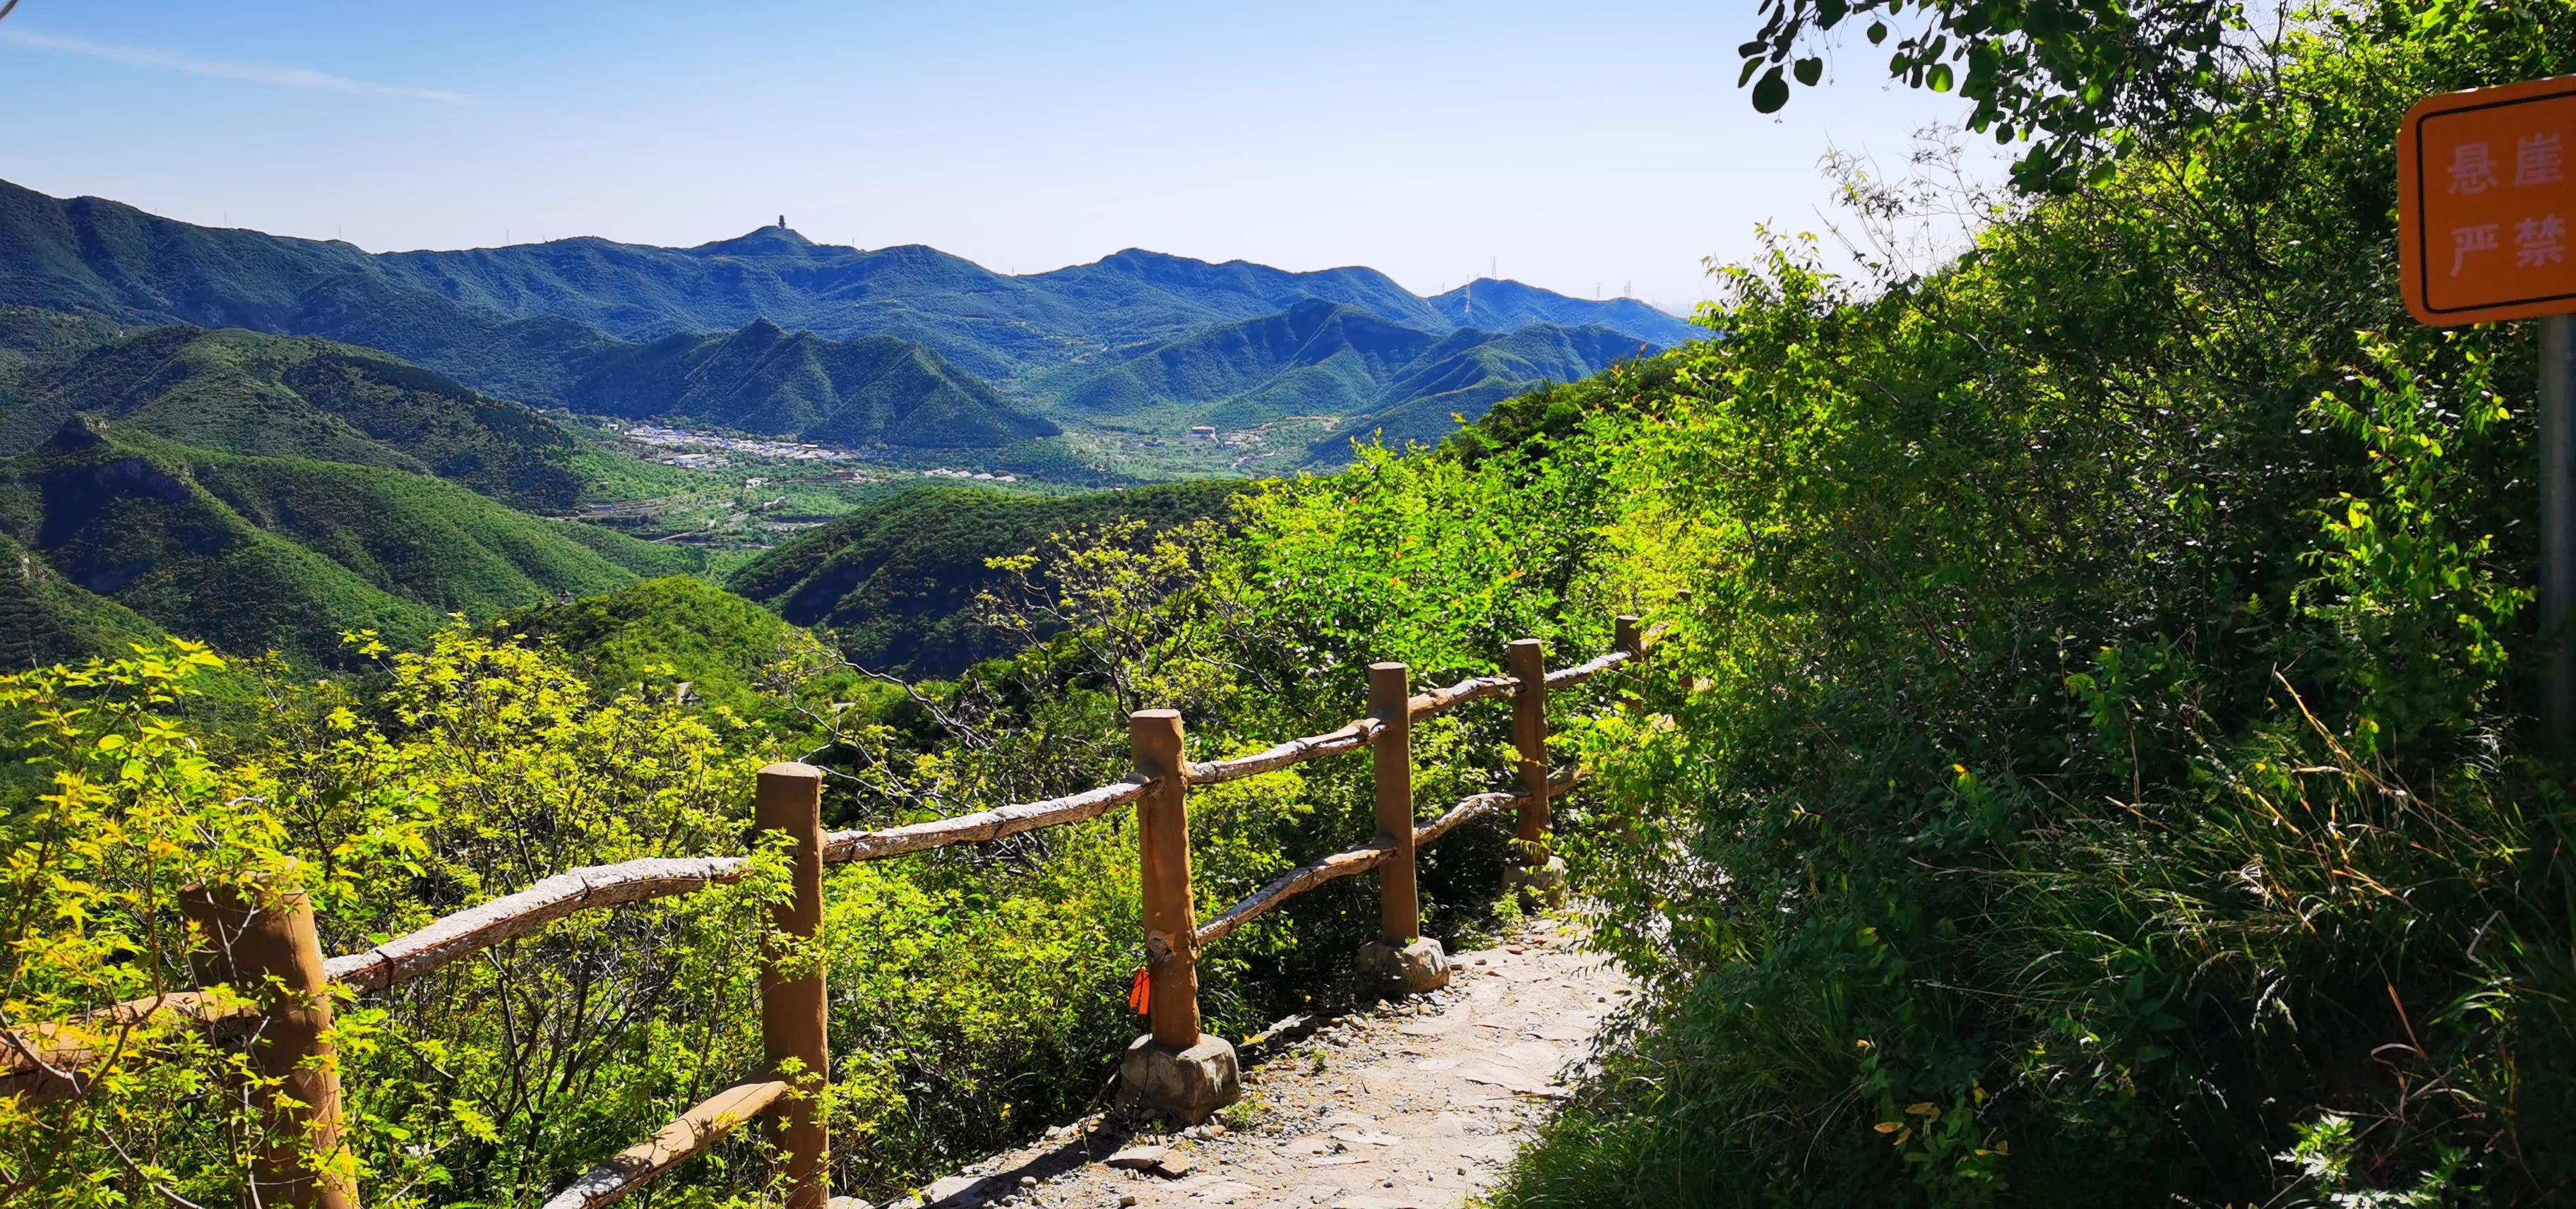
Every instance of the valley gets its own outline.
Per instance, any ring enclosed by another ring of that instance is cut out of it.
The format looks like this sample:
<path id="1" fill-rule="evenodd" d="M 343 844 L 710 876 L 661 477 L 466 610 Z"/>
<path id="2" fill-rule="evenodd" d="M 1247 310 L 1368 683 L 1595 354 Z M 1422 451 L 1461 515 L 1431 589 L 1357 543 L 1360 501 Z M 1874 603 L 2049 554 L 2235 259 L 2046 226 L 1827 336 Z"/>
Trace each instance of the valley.
<path id="1" fill-rule="evenodd" d="M 77 652 L 76 635 L 127 633 L 120 615 L 245 656 L 275 647 L 314 665 L 340 660 L 337 644 L 272 615 L 276 592 L 311 601 L 333 624 L 419 638 L 444 611 L 477 616 L 664 573 L 770 585 L 795 547 L 837 551 L 890 516 L 924 518 L 923 502 L 999 525 L 978 537 L 944 521 L 911 586 L 862 579 L 778 601 L 801 625 L 829 617 L 852 653 L 947 675 L 996 648 L 963 632 L 895 640 L 889 627 L 947 624 L 985 578 L 980 559 L 1014 554 L 1068 517 L 1201 516 L 1236 489 L 1154 493 L 1155 483 L 1270 479 L 1336 468 L 1364 444 L 1437 444 L 1505 398 L 1587 376 L 1690 336 L 1683 322 L 1626 300 L 1587 302 L 1490 279 L 1425 299 L 1362 267 L 1304 273 L 1127 250 L 1086 265 L 1012 277 L 919 246 L 866 250 L 816 244 L 780 226 L 685 249 L 578 239 L 452 252 L 363 253 L 351 246 L 185 224 L 97 198 L 59 199 L 0 183 L 0 490 L 0 527 L 26 563 L 15 608 L 51 640 L 29 659 Z M 511 565 L 464 578 L 418 543 L 422 508 L 523 536 L 473 539 Z M 258 502 L 222 489 L 260 466 Z M 218 591 L 256 568 L 276 590 Z"/>
<path id="2" fill-rule="evenodd" d="M 1136 433 L 1138 411 L 1170 416 L 1172 441 L 1202 421 L 1236 433 L 1315 414 L 1352 417 L 1350 432 L 1434 443 L 1496 401 L 1546 382 L 1566 382 L 1694 337 L 1690 323 L 1630 300 L 1584 301 L 1507 281 L 1482 280 L 1427 299 L 1364 267 L 1297 273 L 1238 261 L 1218 264 L 1133 249 L 1043 274 L 1005 275 L 926 247 L 864 249 L 817 244 L 781 226 L 683 249 L 584 238 L 448 252 L 365 253 L 347 245 L 188 225 L 98 198 L 58 199 L 0 181 L 1 303 L 121 328 L 174 324 L 323 338 L 401 357 L 479 391 L 534 407 L 886 450 L 983 450 L 993 472 L 1102 486 L 1124 475 L 1274 472 L 1346 462 L 1348 441 L 1316 434 L 1293 456 L 1284 433 L 1263 438 L 1268 451 L 1244 461 L 1125 456 L 1122 471 L 1082 460 L 1105 450 L 1097 430 Z"/>
<path id="3" fill-rule="evenodd" d="M 702 552 L 704 573 L 718 579 L 782 542 L 885 497 L 913 488 L 950 485 L 1043 496 L 1080 494 L 1082 487 L 979 469 L 971 453 L 949 455 L 958 465 L 940 465 L 932 453 L 900 458 L 875 450 L 566 415 L 561 419 L 588 447 L 577 460 L 589 477 L 590 493 L 564 518 Z"/>

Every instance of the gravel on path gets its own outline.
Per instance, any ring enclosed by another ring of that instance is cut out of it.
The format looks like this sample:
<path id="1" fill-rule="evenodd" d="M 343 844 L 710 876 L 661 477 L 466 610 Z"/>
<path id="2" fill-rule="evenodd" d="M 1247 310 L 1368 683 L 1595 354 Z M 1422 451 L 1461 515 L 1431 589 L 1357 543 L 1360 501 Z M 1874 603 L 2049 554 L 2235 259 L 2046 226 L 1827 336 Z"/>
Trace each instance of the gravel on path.
<path id="1" fill-rule="evenodd" d="M 1497 947 L 1454 955 L 1452 984 L 1427 996 L 1367 1006 L 1334 1019 L 1283 1021 L 1246 1048 L 1245 1098 L 1207 1125 L 1173 1133 L 1111 1112 L 1053 1130 L 1037 1145 L 989 1158 L 886 1209 L 1099 1209 L 1226 1206 L 1355 1209 L 1449 1209 L 1490 1188 L 1511 1156 L 1567 1093 L 1565 1081 L 1582 1077 L 1599 1023 L 1632 993 L 1624 977 L 1596 955 L 1578 952 L 1571 923 L 1535 919 Z M 862 1209 L 854 1198 L 838 1198 L 833 1209 Z"/>

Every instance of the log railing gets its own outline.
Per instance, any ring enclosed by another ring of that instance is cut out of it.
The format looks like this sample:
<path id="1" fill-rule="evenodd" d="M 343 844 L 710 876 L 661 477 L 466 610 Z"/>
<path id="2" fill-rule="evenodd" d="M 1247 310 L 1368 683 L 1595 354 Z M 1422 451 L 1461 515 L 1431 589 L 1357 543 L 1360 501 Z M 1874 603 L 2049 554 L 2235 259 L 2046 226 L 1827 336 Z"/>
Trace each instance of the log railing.
<path id="1" fill-rule="evenodd" d="M 1552 801 L 1579 781 L 1577 771 L 1552 772 L 1546 758 L 1546 696 L 1644 657 L 1651 635 L 1620 616 L 1614 651 L 1550 672 L 1539 640 L 1510 643 L 1506 674 L 1477 677 L 1415 695 L 1405 664 L 1380 662 L 1369 669 L 1369 714 L 1334 730 L 1225 760 L 1187 761 L 1181 716 L 1165 709 L 1130 716 L 1133 774 L 1115 783 L 1057 798 L 881 830 L 821 831 L 821 772 L 802 764 L 773 764 L 759 773 L 754 808 L 758 828 L 786 835 L 793 893 L 773 909 L 772 927 L 788 944 L 764 949 L 760 991 L 765 1072 L 725 1088 L 562 1188 L 546 1209 L 592 1209 L 620 1199 L 755 1117 L 764 1117 L 790 1209 L 823 1209 L 827 1199 L 824 1129 L 815 1109 L 828 1068 L 825 985 L 819 961 L 791 959 L 785 948 L 812 942 L 820 927 L 823 867 L 990 840 L 1094 818 L 1135 803 L 1142 860 L 1148 1029 L 1121 1072 L 1150 1101 L 1170 1086 L 1151 1066 L 1186 1061 L 1195 1072 L 1221 1067 L 1221 1086 L 1161 1093 L 1174 1114 L 1198 1119 L 1233 1096 L 1233 1051 L 1200 1031 L 1196 968 L 1199 952 L 1284 902 L 1333 880 L 1381 869 L 1381 943 L 1411 952 L 1421 947 L 1414 853 L 1477 816 L 1513 809 L 1521 892 L 1549 895 L 1555 886 L 1546 849 Z M 208 1026 L 219 1040 L 250 1036 L 254 1069 L 280 1077 L 269 1125 L 287 1143 L 252 1157 L 255 1204 L 300 1209 L 354 1209 L 360 1202 L 342 1149 L 337 1062 L 330 1053 L 330 984 L 379 992 L 581 912 L 670 897 L 740 880 L 747 857 L 645 858 L 567 871 L 354 954 L 321 958 L 310 903 L 295 893 L 192 892 L 184 906 L 212 943 L 199 975 L 208 983 L 256 989 L 247 998 L 182 991 L 104 1008 L 73 1022 L 0 1035 L 0 1095 L 28 1104 L 83 1095 L 89 1070 L 118 1053 L 116 1040 L 144 1021 L 181 1019 Z M 1366 749 L 1375 753 L 1376 838 L 1288 870 L 1202 924 L 1195 920 L 1187 828 L 1188 790 Z M 1522 792 L 1473 794 L 1428 823 L 1413 820 L 1411 723 L 1478 700 L 1510 697 Z"/>

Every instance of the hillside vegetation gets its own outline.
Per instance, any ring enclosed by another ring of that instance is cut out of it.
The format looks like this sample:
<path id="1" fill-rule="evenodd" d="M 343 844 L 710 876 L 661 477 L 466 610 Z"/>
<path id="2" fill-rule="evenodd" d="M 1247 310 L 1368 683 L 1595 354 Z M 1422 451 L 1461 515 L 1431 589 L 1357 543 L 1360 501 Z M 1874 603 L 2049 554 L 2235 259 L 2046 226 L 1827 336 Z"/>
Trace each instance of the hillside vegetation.
<path id="1" fill-rule="evenodd" d="M 1210 328 L 1133 354 L 1102 358 L 1054 372 L 1033 387 L 1061 407 L 1099 422 L 1151 409 L 1166 427 L 1207 422 L 1223 431 L 1251 428 L 1292 416 L 1333 416 L 1342 432 L 1367 437 L 1382 430 L 1384 442 L 1400 449 L 1407 440 L 1434 443 L 1456 429 L 1460 416 L 1480 415 L 1493 404 L 1543 383 L 1573 381 L 1654 348 L 1608 328 L 1565 328 L 1542 322 L 1502 333 L 1469 328 L 1442 333 L 1393 323 L 1354 306 L 1310 300 L 1275 315 Z M 1319 443 L 1314 451 L 1330 462 L 1349 459 L 1350 438 L 1338 434 Z"/>
<path id="2" fill-rule="evenodd" d="M 495 627 L 553 651 L 586 680 L 610 690 L 680 683 L 690 698 L 726 707 L 760 724 L 802 729 L 790 716 L 799 702 L 881 698 L 894 690 L 837 672 L 827 673 L 803 662 L 816 645 L 810 636 L 760 606 L 696 577 L 668 576 L 604 594 L 538 603 L 503 616 Z"/>
<path id="3" fill-rule="evenodd" d="M 595 355 L 558 399 L 575 411 L 636 418 L 664 418 L 853 446 L 994 447 L 1057 434 L 1056 425 L 1016 410 L 986 386 L 923 346 L 883 336 L 836 342 L 806 332 L 788 333 L 764 318 L 728 335 L 704 338 L 682 335 Z"/>
<path id="4" fill-rule="evenodd" d="M 581 448 L 575 436 L 526 408 L 494 399 L 382 353 L 320 340 L 283 338 L 240 330 L 207 331 L 182 324 L 131 331 L 22 308 L 0 307 L 0 345 L 27 349 L 13 377 L 0 381 L 0 455 L 22 452 L 43 442 L 75 414 L 93 414 L 173 442 L 220 451 L 390 467 L 445 478 L 520 508 L 564 510 L 583 498 L 584 481 L 572 461 Z"/>
<path id="5" fill-rule="evenodd" d="M 39 448 L 0 463 L 0 529 L 63 581 L 46 580 L 45 596 L 59 602 L 65 589 L 106 600 L 57 605 L 77 616 L 116 618 L 130 611 L 169 631 L 242 656 L 281 651 L 307 665 L 344 663 L 343 632 L 371 629 L 407 646 L 424 642 L 449 613 L 485 615 L 550 597 L 595 593 L 696 567 L 698 555 L 584 525 L 529 516 L 440 480 L 389 468 L 291 458 L 248 457 L 186 447 L 88 422 L 73 422 Z M 71 631 L 118 637 L 118 627 L 94 623 Z"/>
<path id="6" fill-rule="evenodd" d="M 137 642 L 146 642 L 164 637 L 160 628 L 122 605 L 71 584 L 49 564 L 10 537 L 0 536 L 0 637 L 0 668 L 17 671 L 57 664 L 76 663 L 103 652 L 120 651 Z"/>
<path id="7" fill-rule="evenodd" d="M 768 605 L 793 624 L 829 629 L 845 657 L 871 670 L 921 677 L 953 676 L 980 660 L 1015 650 L 1021 639 L 994 631 L 974 609 L 979 596 L 1005 584 L 1010 576 L 987 562 L 1024 553 L 1052 534 L 1096 530 L 1132 519 L 1155 531 L 1227 514 L 1230 499 L 1250 489 L 1240 482 L 1213 481 L 1056 497 L 1023 495 L 968 487 L 918 487 L 864 506 L 750 562 L 727 580 L 731 590 Z"/>
<path id="8" fill-rule="evenodd" d="M 2565 772 L 2531 721 L 2546 630 L 2533 609 L 2533 342 L 2529 324 L 2430 332 L 2397 305 L 2393 131 L 2421 95 L 2576 71 L 2576 9 L 2550 4 L 2352 5 L 2314 18 L 2198 132 L 2142 133 L 2079 188 L 2018 199 L 1957 263 L 1930 275 L 1831 278 L 1797 240 L 1730 274 L 1719 342 L 1690 348 L 1651 422 L 1595 421 L 1631 511 L 1609 529 L 1645 595 L 1695 589 L 1669 673 L 1587 741 L 1606 787 L 1568 845 L 1604 947 L 1649 988 L 1595 1081 L 1520 1164 L 1501 1205 L 2419 1205 L 2564 1203 L 2576 1183 L 2576 888 Z"/>
<path id="9" fill-rule="evenodd" d="M 97 955 L 165 910 L 181 883 L 260 870 L 311 889 L 329 951 L 341 952 L 588 862 L 741 851 L 752 769 L 793 753 L 832 765 L 831 824 L 888 824 L 1081 789 L 1126 773 L 1125 712 L 1154 701 L 1188 710 L 1198 753 L 1230 754 L 1338 723 L 1353 710 L 1370 659 L 1409 654 L 1427 681 L 1496 670 L 1505 636 L 1540 633 L 1572 657 L 1607 641 L 1609 602 L 1592 593 L 1579 528 L 1592 478 L 1499 450 L 1477 461 L 1374 459 L 1362 475 L 1275 485 L 1210 521 L 1233 487 L 1095 495 L 1084 512 L 1017 520 L 996 500 L 944 541 L 952 558 L 1005 521 L 1038 535 L 1008 560 L 980 624 L 1043 642 L 912 694 L 836 696 L 834 665 L 798 630 L 718 605 L 702 586 L 664 582 L 441 633 L 420 653 L 361 647 L 377 675 L 314 683 L 268 673 L 245 733 L 192 723 L 213 657 L 176 645 L 110 663 L 0 678 L 0 710 L 59 784 L 78 784 L 5 815 L 12 852 L 116 826 L 138 843 L 70 844 L 43 875 L 15 862 L 7 890 L 65 908 L 17 918 L 0 970 L 23 1018 L 52 1019 L 186 980 L 185 954 L 103 962 Z M 754 944 L 774 870 L 741 885 L 568 921 L 347 1012 L 342 1057 L 355 1167 L 366 1187 L 441 1204 L 534 1202 L 758 1061 Z M 1133 829 L 1111 817 L 980 851 L 835 869 L 826 893 L 835 1090 L 829 1113 L 836 1187 L 883 1198 L 1084 1108 L 1137 1027 L 1125 1004 L 1139 927 Z M 82 1105 L 0 1108 L 0 1174 L 63 1204 L 104 1205 L 157 1186 L 201 1204 L 230 1195 L 254 1121 L 228 1098 L 194 1094 L 221 1074 L 221 1054 L 156 1025 Z M 1374 807 L 1365 765 L 1349 762 L 1258 777 L 1193 795 L 1201 910 L 1232 900 L 1302 858 L 1365 835 Z M 1365 887 L 1344 882 L 1251 924 L 1202 966 L 1210 1029 L 1239 1037 L 1334 990 L 1375 919 Z M 1510 781 L 1505 715 L 1491 711 L 1421 726 L 1426 810 Z M 1510 850 L 1502 822 L 1456 833 L 1423 866 L 1427 917 L 1447 936 L 1478 926 Z M 669 1193 L 693 1204 L 757 1196 L 759 1156 L 729 1148 L 693 1163 Z M 772 721 L 746 726 L 728 683 L 685 697 L 672 679 L 726 667 Z M 1115 519 L 1131 496 L 1168 528 Z M 1567 716 L 1600 708 L 1593 694 L 1566 693 Z"/>

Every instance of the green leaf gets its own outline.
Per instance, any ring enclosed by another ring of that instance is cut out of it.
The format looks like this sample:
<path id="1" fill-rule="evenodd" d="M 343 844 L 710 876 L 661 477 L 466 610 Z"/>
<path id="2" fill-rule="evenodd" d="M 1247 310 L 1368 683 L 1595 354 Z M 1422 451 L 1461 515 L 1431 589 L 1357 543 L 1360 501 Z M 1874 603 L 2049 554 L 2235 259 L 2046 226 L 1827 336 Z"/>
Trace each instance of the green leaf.
<path id="1" fill-rule="evenodd" d="M 1872 45 L 1878 45 L 1883 43 L 1889 33 L 1889 28 L 1883 21 L 1872 21 L 1865 34 Z"/>
<path id="2" fill-rule="evenodd" d="M 1935 64 L 1930 68 L 1927 79 L 1929 87 L 1936 93 L 1946 93 L 1950 91 L 1954 82 L 1953 69 L 1947 64 Z"/>
<path id="3" fill-rule="evenodd" d="M 1821 77 L 1822 63 L 1820 58 L 1811 56 L 1798 60 L 1793 67 L 1796 78 L 1801 85 L 1813 87 L 1818 83 Z"/>
<path id="4" fill-rule="evenodd" d="M 1780 68 L 1775 65 L 1768 70 L 1753 88 L 1752 101 L 1757 112 L 1766 114 L 1775 113 L 1784 107 L 1788 99 L 1789 90 Z"/>

